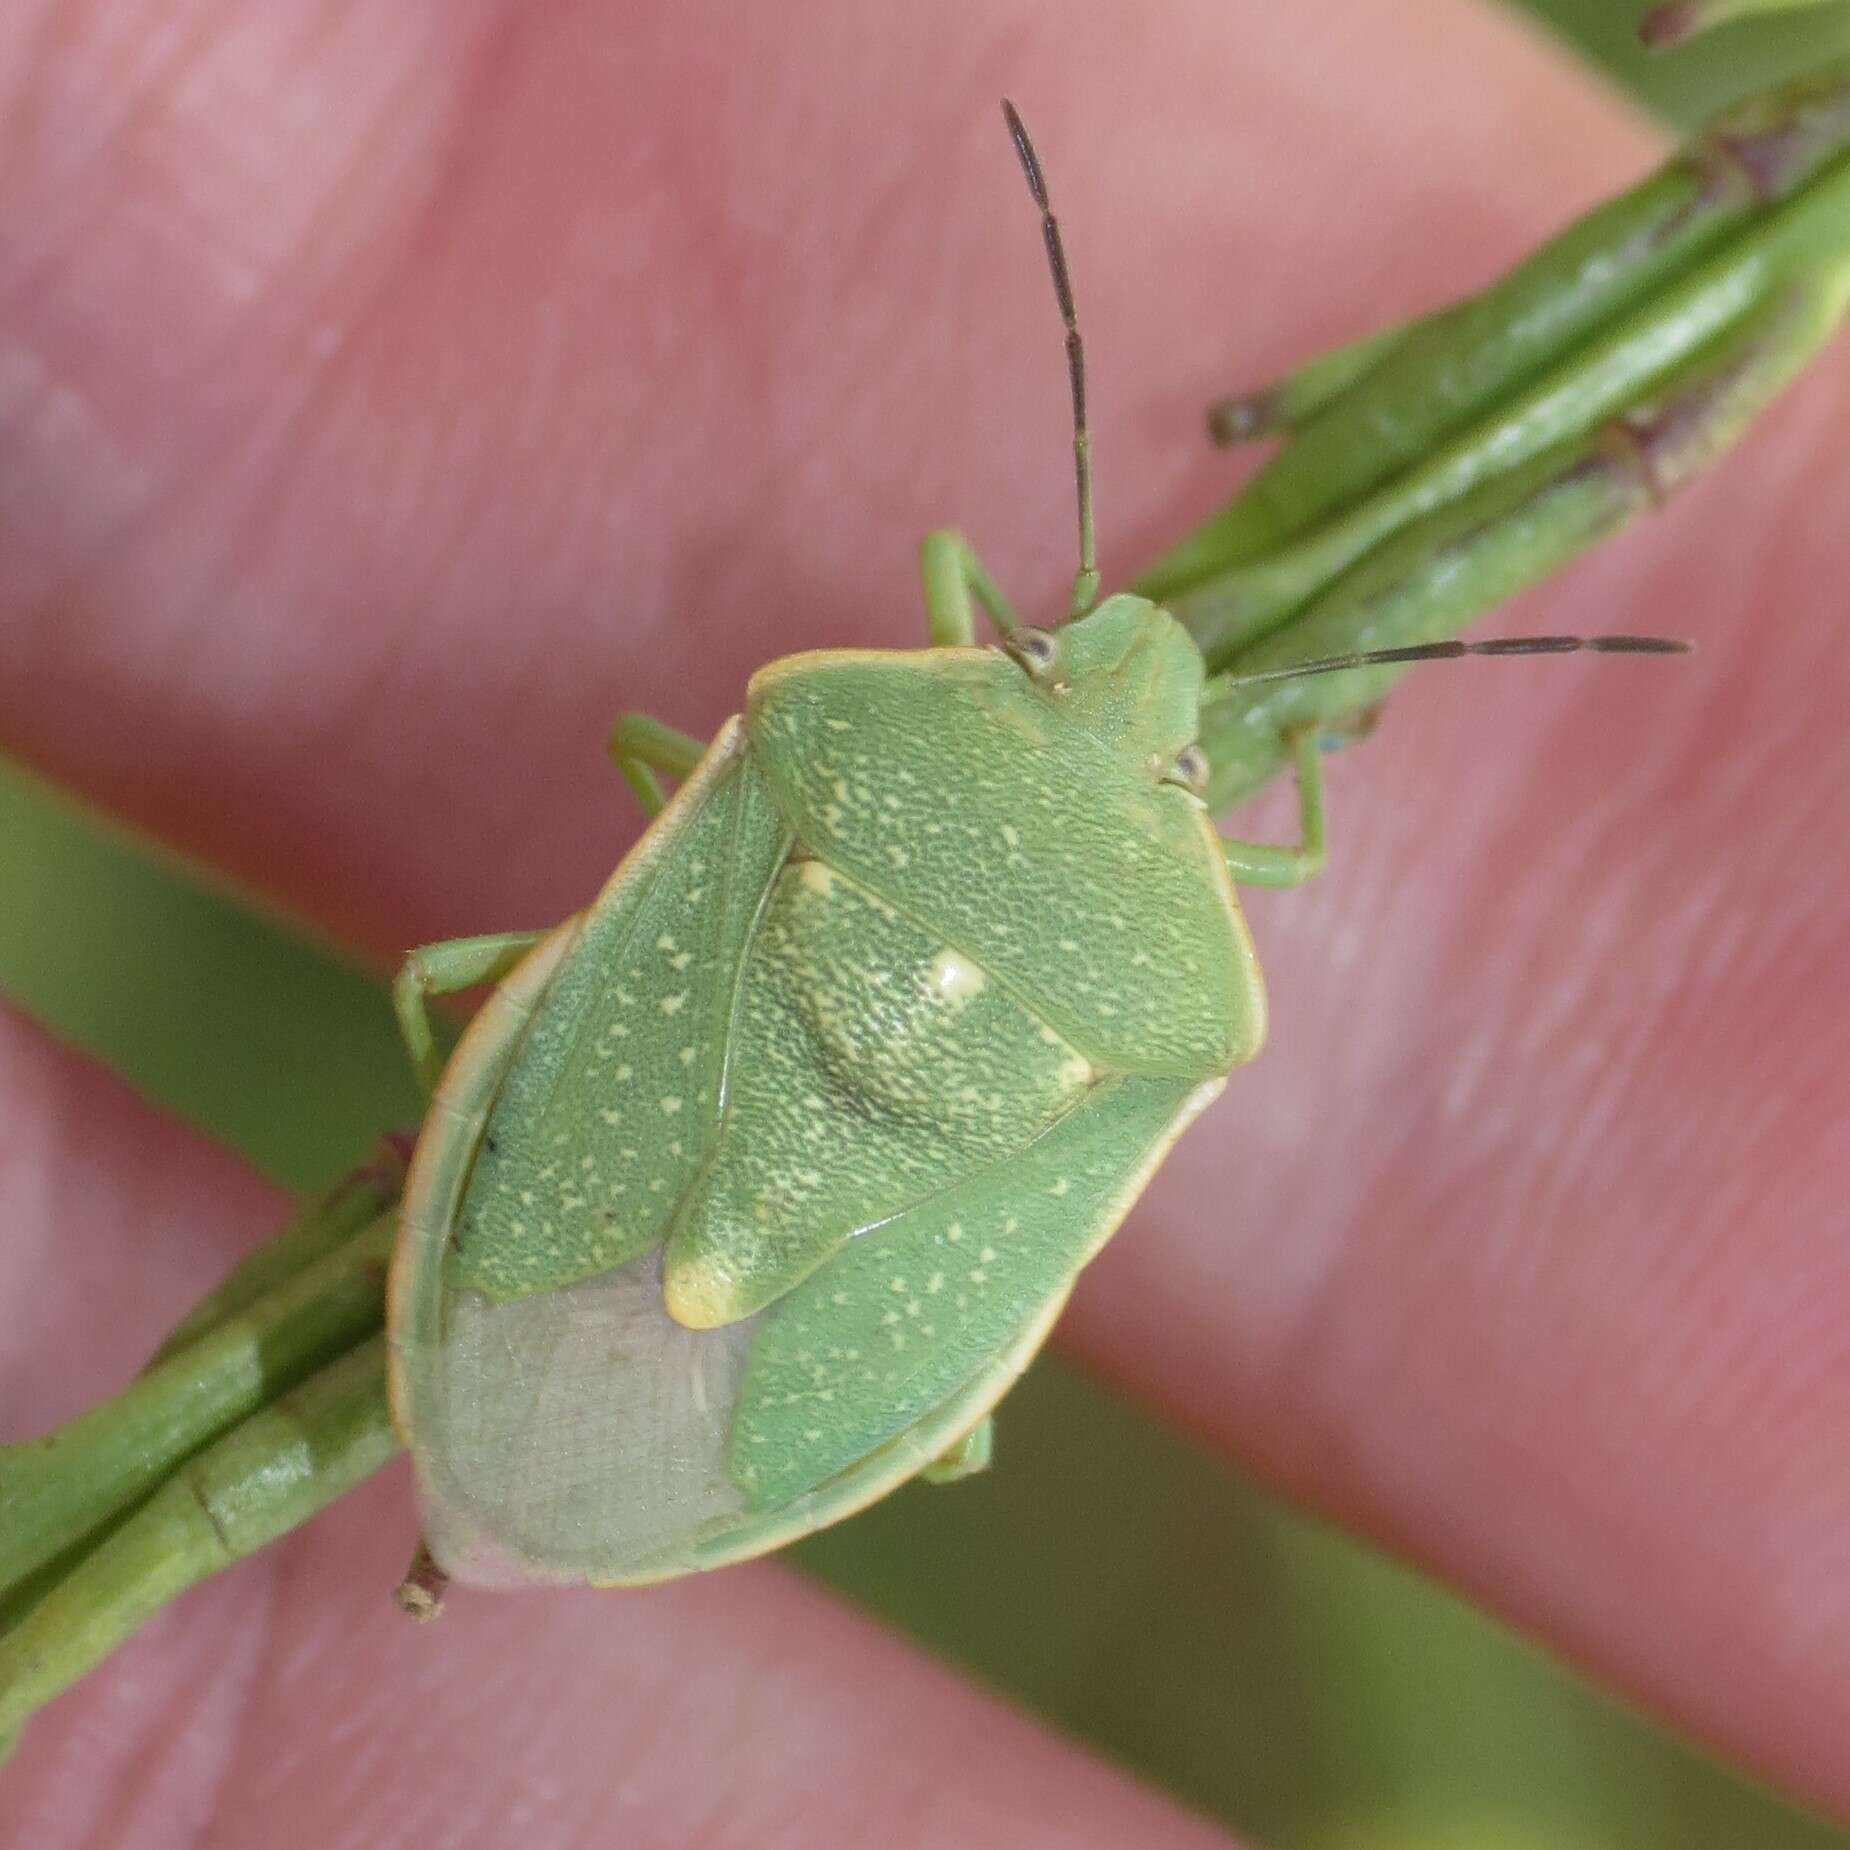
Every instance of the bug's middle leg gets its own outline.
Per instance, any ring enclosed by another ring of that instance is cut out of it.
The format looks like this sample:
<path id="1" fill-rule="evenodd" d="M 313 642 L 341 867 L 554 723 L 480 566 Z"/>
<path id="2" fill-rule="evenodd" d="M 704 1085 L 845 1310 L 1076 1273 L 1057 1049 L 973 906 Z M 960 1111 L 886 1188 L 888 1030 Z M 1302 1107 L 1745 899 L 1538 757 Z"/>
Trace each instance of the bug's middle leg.
<path id="1" fill-rule="evenodd" d="M 624 778 L 631 786 L 651 820 L 660 813 L 668 801 L 656 773 L 661 773 L 680 781 L 690 774 L 704 756 L 708 747 L 698 739 L 649 716 L 634 712 L 619 716 L 609 736 L 607 748 Z"/>
<path id="2" fill-rule="evenodd" d="M 939 1457 L 921 1469 L 918 1475 L 922 1481 L 935 1484 L 955 1482 L 988 1469 L 992 1461 L 994 1446 L 994 1415 L 987 1415 Z"/>
<path id="3" fill-rule="evenodd" d="M 443 1061 L 437 1046 L 428 1006 L 432 996 L 452 994 L 501 980 L 548 934 L 544 931 L 523 931 L 457 939 L 422 947 L 408 955 L 393 985 L 394 1008 L 406 1050 L 426 1096 L 433 1094 L 441 1077 Z"/>
<path id="4" fill-rule="evenodd" d="M 940 530 L 924 536 L 920 551 L 921 578 L 929 638 L 933 647 L 972 646 L 976 639 L 976 608 L 980 604 L 1005 637 L 1022 627 L 1021 620 L 963 535 L 953 530 Z"/>
<path id="5" fill-rule="evenodd" d="M 1323 775 L 1316 727 L 1294 729 L 1287 739 L 1294 761 L 1299 799 L 1300 842 L 1296 847 L 1223 838 L 1223 853 L 1235 883 L 1266 887 L 1291 887 L 1308 880 L 1324 869 L 1327 859 Z"/>

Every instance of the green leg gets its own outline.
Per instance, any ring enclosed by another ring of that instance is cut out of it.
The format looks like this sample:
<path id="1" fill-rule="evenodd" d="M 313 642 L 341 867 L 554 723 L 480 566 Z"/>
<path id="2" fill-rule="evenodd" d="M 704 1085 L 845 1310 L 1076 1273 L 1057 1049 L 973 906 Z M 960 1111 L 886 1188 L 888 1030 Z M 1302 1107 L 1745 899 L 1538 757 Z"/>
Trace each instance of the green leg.
<path id="1" fill-rule="evenodd" d="M 921 543 L 920 559 L 922 586 L 931 646 L 973 646 L 976 640 L 975 607 L 979 603 L 1006 637 L 1024 625 L 964 537 L 951 529 L 929 533 Z"/>
<path id="2" fill-rule="evenodd" d="M 994 1443 L 994 1416 L 985 1417 L 944 1454 L 920 1471 L 919 1476 L 923 1481 L 935 1484 L 951 1483 L 986 1470 L 991 1465 Z"/>
<path id="3" fill-rule="evenodd" d="M 1327 857 L 1322 766 L 1315 727 L 1295 729 L 1287 739 L 1295 764 L 1300 810 L 1300 844 L 1294 847 L 1224 839 L 1223 848 L 1228 868 L 1237 884 L 1278 888 L 1295 886 L 1315 876 L 1325 866 Z"/>
<path id="4" fill-rule="evenodd" d="M 644 714 L 632 713 L 619 717 L 609 737 L 608 751 L 651 819 L 660 813 L 668 800 L 655 773 L 663 773 L 677 780 L 684 779 L 702 760 L 708 747 L 697 739 Z"/>
<path id="5" fill-rule="evenodd" d="M 427 1004 L 431 996 L 455 993 L 499 981 L 547 934 L 544 930 L 494 934 L 448 941 L 420 948 L 408 956 L 394 984 L 393 999 L 400 1030 L 415 1071 L 427 1096 L 435 1092 L 444 1063 L 436 1045 Z"/>

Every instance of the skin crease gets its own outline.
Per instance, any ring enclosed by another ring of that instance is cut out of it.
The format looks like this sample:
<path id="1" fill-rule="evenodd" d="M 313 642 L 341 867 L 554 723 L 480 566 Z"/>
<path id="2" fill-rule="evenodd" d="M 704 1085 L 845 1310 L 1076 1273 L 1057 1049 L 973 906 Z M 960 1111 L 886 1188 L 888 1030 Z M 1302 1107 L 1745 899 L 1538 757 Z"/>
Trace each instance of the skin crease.
<path id="1" fill-rule="evenodd" d="M 995 99 L 1015 94 L 1036 132 L 1066 231 L 1090 358 L 1107 583 L 1214 506 L 1232 475 L 1197 436 L 1208 396 L 1487 278 L 1654 157 L 1655 136 L 1512 20 L 1464 0 L 1138 4 L 609 8 L 492 2 L 15 1 L 0 38 L 0 744 L 382 958 L 438 936 L 553 920 L 591 893 L 639 824 L 600 741 L 622 707 L 710 731 L 760 662 L 796 647 L 921 641 L 912 547 L 927 526 L 960 520 L 1023 608 L 1056 614 L 1073 560 L 1058 326 Z M 1290 1492 L 1420 1561 L 1671 1721 L 1823 1806 L 1850 1810 L 1850 1347 L 1842 1333 L 1842 841 L 1850 824 L 1840 451 L 1850 376 L 1841 354 L 1672 511 L 1529 598 L 1509 627 L 1664 629 L 1700 643 L 1691 664 L 1463 665 L 1409 682 L 1378 739 L 1332 765 L 1333 869 L 1312 889 L 1250 902 L 1273 1002 L 1270 1047 L 1182 1146 L 1074 1300 L 1067 1348 Z M 413 1520 L 396 1470 L 292 1540 L 191 1597 L 41 1721 L 0 1785 L 0 1838 L 38 1845 L 316 1843 L 736 1844 L 1221 1842 L 768 1564 L 641 1595 L 468 1600 L 431 1636 L 377 1618 Z M 6 1025 L 1 1193 L 9 1233 L 5 1385 L 23 1431 L 108 1389 L 281 1205 L 247 1175 L 14 1022 Z"/>

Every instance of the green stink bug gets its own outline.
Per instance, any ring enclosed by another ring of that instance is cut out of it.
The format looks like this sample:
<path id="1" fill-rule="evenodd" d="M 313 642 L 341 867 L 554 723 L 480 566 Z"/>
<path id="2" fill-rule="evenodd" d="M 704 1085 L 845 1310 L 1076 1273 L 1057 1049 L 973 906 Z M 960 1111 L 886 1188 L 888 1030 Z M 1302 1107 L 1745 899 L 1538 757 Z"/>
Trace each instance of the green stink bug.
<path id="1" fill-rule="evenodd" d="M 654 820 L 590 907 L 549 932 L 457 941 L 413 954 L 397 987 L 407 1042 L 434 1092 L 406 1187 L 389 1308 L 393 1413 L 416 1464 L 433 1583 L 644 1582 L 744 1560 L 850 1513 L 915 1475 L 958 1476 L 987 1462 L 991 1410 L 1043 1342 L 1080 1270 L 1116 1228 L 1170 1146 L 1263 1038 L 1264 994 L 1234 882 L 1293 885 L 1325 857 L 1318 739 L 1294 735 L 1302 841 L 1290 847 L 1222 840 L 1207 813 L 1197 726 L 1205 669 L 1195 642 L 1167 611 L 1132 594 L 1097 600 L 1082 350 L 1057 226 L 1026 130 L 1004 106 L 1041 223 L 1068 344 L 1080 523 L 1080 562 L 1069 619 L 1053 632 L 1024 626 L 959 535 L 933 534 L 921 549 L 929 648 L 801 654 L 764 667 L 710 746 L 635 716 L 618 723 L 612 749 Z M 438 1081 L 426 998 L 487 982 L 497 985 Z M 1000 648 L 976 646 L 977 605 L 1001 632 Z"/>

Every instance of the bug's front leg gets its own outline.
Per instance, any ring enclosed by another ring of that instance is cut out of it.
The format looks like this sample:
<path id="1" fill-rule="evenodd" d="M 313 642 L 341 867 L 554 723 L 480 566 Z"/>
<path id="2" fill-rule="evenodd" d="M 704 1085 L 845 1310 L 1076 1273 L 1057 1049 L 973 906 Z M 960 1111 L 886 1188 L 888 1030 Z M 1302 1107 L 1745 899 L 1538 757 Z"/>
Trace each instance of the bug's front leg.
<path id="1" fill-rule="evenodd" d="M 400 1031 L 414 1070 L 427 1096 L 433 1094 L 442 1075 L 443 1060 L 435 1041 L 428 1005 L 432 996 L 451 994 L 499 981 L 547 934 L 543 931 L 524 931 L 457 939 L 422 947 L 409 954 L 394 983 L 393 1000 Z"/>
<path id="2" fill-rule="evenodd" d="M 920 1480 L 934 1484 L 952 1483 L 988 1469 L 993 1459 L 994 1443 L 994 1415 L 987 1415 L 947 1451 L 919 1472 Z"/>
<path id="3" fill-rule="evenodd" d="M 1316 727 L 1295 728 L 1287 737 L 1296 772 L 1300 819 L 1300 842 L 1295 846 L 1258 843 L 1237 839 L 1223 839 L 1223 851 L 1231 875 L 1237 884 L 1278 888 L 1296 886 L 1320 873 L 1327 862 L 1323 774 Z"/>
<path id="4" fill-rule="evenodd" d="M 930 644 L 936 647 L 970 647 L 976 640 L 975 611 L 979 603 L 1005 637 L 1024 626 L 1016 612 L 962 534 L 950 529 L 927 534 L 921 543 L 920 556 L 922 586 Z"/>
<path id="5" fill-rule="evenodd" d="M 642 713 L 627 713 L 616 720 L 606 748 L 652 820 L 668 802 L 656 773 L 681 780 L 688 776 L 706 754 L 707 746 L 696 738 Z"/>

